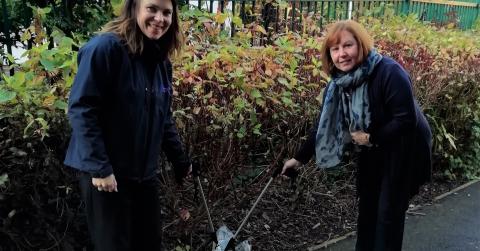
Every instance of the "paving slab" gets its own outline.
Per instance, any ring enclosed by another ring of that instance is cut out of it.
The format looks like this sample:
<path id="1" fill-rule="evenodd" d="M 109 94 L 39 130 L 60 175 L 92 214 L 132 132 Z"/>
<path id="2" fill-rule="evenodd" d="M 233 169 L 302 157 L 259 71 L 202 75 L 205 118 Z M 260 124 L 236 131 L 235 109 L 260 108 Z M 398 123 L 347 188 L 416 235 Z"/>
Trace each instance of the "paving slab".
<path id="1" fill-rule="evenodd" d="M 403 251 L 480 251 L 480 182 L 477 181 L 462 189 L 436 200 L 434 204 L 422 207 L 414 211 L 414 215 L 408 214 L 406 219 L 403 246 Z M 354 250 L 355 242 L 354 236 L 318 250 L 339 251 L 349 251 Z"/>

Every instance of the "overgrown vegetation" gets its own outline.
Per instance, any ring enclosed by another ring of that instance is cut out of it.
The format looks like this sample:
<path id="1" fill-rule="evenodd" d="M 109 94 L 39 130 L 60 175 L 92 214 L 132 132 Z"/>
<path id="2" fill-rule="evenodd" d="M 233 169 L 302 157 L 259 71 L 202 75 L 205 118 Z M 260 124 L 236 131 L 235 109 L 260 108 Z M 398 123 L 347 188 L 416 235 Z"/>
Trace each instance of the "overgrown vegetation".
<path id="1" fill-rule="evenodd" d="M 60 29 L 68 36 L 72 36 L 78 34 L 89 36 L 98 29 L 99 26 L 104 24 L 113 17 L 113 9 L 120 0 L 105 1 L 85 0 L 71 0 L 67 1 L 49 0 L 5 0 L 5 6 L 0 3 L 0 25 L 2 33 L 0 33 L 0 44 L 8 44 L 7 36 L 4 32 L 4 28 L 8 28 L 10 32 L 9 37 L 12 45 L 21 45 L 25 48 L 30 48 L 34 44 L 32 40 L 24 38 L 24 32 L 31 24 L 34 20 L 43 22 L 43 26 L 49 35 L 55 29 Z M 41 19 L 38 18 L 39 8 L 42 13 Z M 114 7 L 112 10 L 112 3 Z"/>
<path id="2" fill-rule="evenodd" d="M 225 14 L 209 14 L 191 10 L 182 12 L 183 25 L 188 37 L 184 53 L 174 60 L 175 117 L 181 134 L 192 155 L 203 163 L 205 176 L 208 180 L 207 192 L 212 204 L 221 204 L 222 199 L 236 197 L 235 191 L 243 189 L 247 190 L 274 168 L 276 163 L 293 154 L 318 112 L 321 94 L 327 78 L 320 70 L 320 45 L 323 38 L 291 33 L 272 36 L 272 45 L 261 47 L 251 46 L 252 38 L 263 32 L 256 24 L 246 26 L 231 39 L 219 24 L 229 16 Z M 83 43 L 79 37 L 68 38 L 59 30 L 55 30 L 49 38 L 38 21 L 28 30 L 37 45 L 27 52 L 28 60 L 20 65 L 14 65 L 16 72 L 14 76 L 2 75 L 0 82 L 0 232 L 0 242 L 8 249 L 38 250 L 42 249 L 69 250 L 81 248 L 86 244 L 86 228 L 78 214 L 80 206 L 73 175 L 61 165 L 68 138 L 69 128 L 65 117 L 66 101 L 76 70 L 76 50 Z M 436 177 L 450 179 L 474 178 L 480 176 L 480 90 L 480 35 L 478 31 L 462 32 L 452 29 L 424 26 L 411 16 L 402 18 L 393 16 L 382 20 L 368 18 L 363 21 L 375 36 L 379 50 L 401 62 L 411 74 L 415 91 L 426 113 L 434 131 L 434 152 Z M 351 169 L 347 172 L 338 171 L 323 178 L 316 186 L 329 191 L 342 191 L 345 187 L 335 188 L 339 179 L 351 180 Z M 165 198 L 170 219 L 174 214 L 174 205 L 179 203 L 170 184 L 169 173 L 162 171 L 166 192 Z M 49 50 L 49 42 L 53 39 L 57 47 Z M 306 200 L 305 205 L 314 206 L 311 201 Z M 205 223 L 196 222 L 197 227 Z M 166 243 L 171 247 L 177 243 Z M 332 229 L 317 230 L 327 232 Z"/>
<path id="3" fill-rule="evenodd" d="M 448 179 L 466 178 L 471 179 L 480 176 L 479 119 L 480 112 L 479 105 L 480 92 L 478 86 L 480 82 L 480 30 L 461 31 L 446 27 L 436 28 L 419 24 L 413 15 L 405 18 L 390 16 L 382 21 L 376 20 L 368 20 L 372 34 L 376 35 L 377 39 L 388 41 L 384 50 L 401 62 L 411 74 L 417 96 L 421 102 L 434 133 L 434 148 L 435 168 L 438 173 Z"/>

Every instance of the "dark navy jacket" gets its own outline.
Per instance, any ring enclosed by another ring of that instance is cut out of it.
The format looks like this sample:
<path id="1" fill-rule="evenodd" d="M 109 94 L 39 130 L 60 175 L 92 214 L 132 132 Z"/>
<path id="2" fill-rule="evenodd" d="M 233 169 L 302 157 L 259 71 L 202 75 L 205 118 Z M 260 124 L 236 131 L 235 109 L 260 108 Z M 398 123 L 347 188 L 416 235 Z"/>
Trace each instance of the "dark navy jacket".
<path id="1" fill-rule="evenodd" d="M 376 146 L 369 148 L 363 146 L 359 166 L 369 165 L 373 163 L 385 172 L 393 175 L 392 180 L 402 179 L 406 183 L 401 185 L 406 199 L 417 193 L 419 186 L 430 180 L 431 170 L 431 156 L 432 136 L 430 128 L 419 106 L 414 98 L 410 79 L 406 71 L 395 61 L 385 55 L 369 77 L 368 89 L 371 118 L 371 123 L 368 129 L 370 141 Z M 294 158 L 303 163 L 307 163 L 314 154 L 317 124 L 311 129 L 306 142 L 302 146 Z"/>
<path id="2" fill-rule="evenodd" d="M 182 147 L 172 116 L 171 108 L 172 96 L 172 66 L 169 60 L 156 57 L 160 53 L 153 43 L 147 40 L 143 54 L 135 56 L 128 53 L 127 47 L 122 42 L 118 36 L 112 33 L 104 33 L 93 38 L 78 52 L 78 71 L 72 87 L 69 102 L 68 116 L 73 130 L 65 161 L 66 165 L 82 171 L 88 172 L 94 177 L 105 177 L 114 173 L 116 177 L 137 180 L 149 179 L 155 176 L 159 155 L 162 149 L 173 164 L 177 176 L 183 176 L 187 171 L 190 162 Z"/>

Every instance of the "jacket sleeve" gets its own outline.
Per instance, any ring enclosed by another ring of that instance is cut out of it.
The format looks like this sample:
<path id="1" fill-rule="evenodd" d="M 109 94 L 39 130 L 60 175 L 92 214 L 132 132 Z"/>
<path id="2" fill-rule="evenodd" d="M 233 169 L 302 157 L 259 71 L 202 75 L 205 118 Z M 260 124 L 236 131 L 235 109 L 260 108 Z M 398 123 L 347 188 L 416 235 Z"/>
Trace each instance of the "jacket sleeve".
<path id="1" fill-rule="evenodd" d="M 323 107 L 323 102 L 319 113 L 319 114 L 315 121 L 315 122 L 308 132 L 307 138 L 305 142 L 302 144 L 300 148 L 294 156 L 294 158 L 304 164 L 308 163 L 312 157 L 313 156 L 315 155 L 315 144 L 318 125 Z M 328 85 L 324 88 L 323 99 L 325 101 L 326 91 L 328 89 Z"/>
<path id="2" fill-rule="evenodd" d="M 168 159 L 173 165 L 176 180 L 179 182 L 187 175 L 189 166 L 191 165 L 191 161 L 188 156 L 184 149 L 181 141 L 172 115 L 171 104 L 170 102 L 165 120 L 162 148 Z M 172 67 L 170 62 L 167 62 L 167 72 L 170 83 L 172 82 Z"/>
<path id="3" fill-rule="evenodd" d="M 90 173 L 94 177 L 106 177 L 113 173 L 113 170 L 107 155 L 103 138 L 100 119 L 102 111 L 101 104 L 111 72 L 111 46 L 104 41 L 97 41 L 97 43 L 88 43 L 79 51 L 78 58 L 78 71 L 73 84 L 70 95 L 68 109 L 68 115 L 72 130 L 72 135 L 75 139 L 76 163 L 79 169 Z"/>
<path id="4" fill-rule="evenodd" d="M 172 162 L 175 174 L 177 181 L 179 181 L 186 176 L 191 162 L 183 147 L 178 134 L 175 124 L 173 120 L 172 112 L 169 110 L 167 117 L 166 122 L 164 126 L 164 135 L 163 139 L 162 148 L 166 155 L 169 161 Z"/>
<path id="5" fill-rule="evenodd" d="M 387 143 L 392 142 L 397 139 L 406 132 L 413 130 L 417 122 L 416 115 L 415 106 L 411 83 L 407 73 L 402 69 L 400 65 L 394 64 L 385 74 L 382 85 L 384 97 L 379 98 L 384 101 L 383 102 L 385 112 L 389 120 L 377 130 L 370 132 L 370 141 L 372 144 L 383 145 Z"/>
<path id="6" fill-rule="evenodd" d="M 300 148 L 294 156 L 294 158 L 304 164 L 308 163 L 312 157 L 315 153 L 315 149 L 316 129 L 318 129 L 314 126 L 309 130 L 306 141 L 302 144 Z M 318 121 L 317 119 L 317 123 L 318 125 Z"/>

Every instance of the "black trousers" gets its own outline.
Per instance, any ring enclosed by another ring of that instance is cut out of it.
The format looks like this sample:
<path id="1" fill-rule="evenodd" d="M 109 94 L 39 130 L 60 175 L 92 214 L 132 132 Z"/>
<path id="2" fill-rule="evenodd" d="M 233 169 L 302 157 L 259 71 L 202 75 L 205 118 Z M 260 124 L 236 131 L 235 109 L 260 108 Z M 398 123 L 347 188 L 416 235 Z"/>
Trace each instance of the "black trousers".
<path id="1" fill-rule="evenodd" d="M 405 215 L 408 204 L 408 197 L 405 185 L 407 174 L 404 170 L 392 170 L 392 168 L 396 169 L 400 168 L 394 164 L 389 166 L 387 161 L 382 161 L 381 153 L 373 151 L 364 155 L 360 162 L 357 179 L 357 188 L 359 199 L 359 212 L 357 222 L 357 236 L 356 251 L 401 251 L 403 238 Z"/>
<path id="2" fill-rule="evenodd" d="M 158 191 L 159 185 L 157 178 L 142 182 L 138 182 L 129 180 L 117 180 L 118 186 L 118 192 L 109 192 L 99 191 L 92 185 L 91 176 L 86 173 L 79 174 L 79 183 L 82 197 L 85 203 L 88 228 L 95 250 L 100 251 L 139 251 L 162 250 L 161 241 L 161 218 L 160 203 Z"/>

